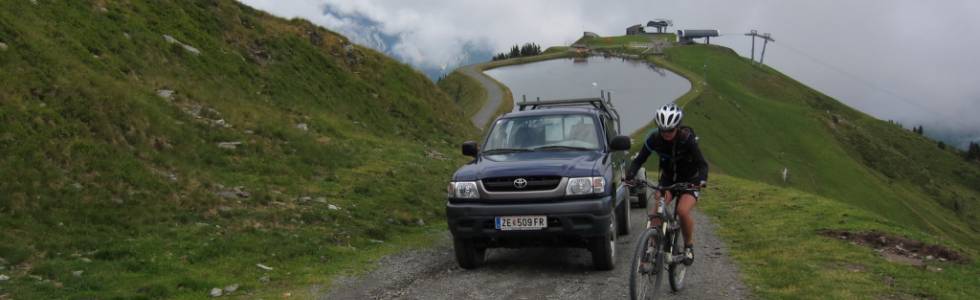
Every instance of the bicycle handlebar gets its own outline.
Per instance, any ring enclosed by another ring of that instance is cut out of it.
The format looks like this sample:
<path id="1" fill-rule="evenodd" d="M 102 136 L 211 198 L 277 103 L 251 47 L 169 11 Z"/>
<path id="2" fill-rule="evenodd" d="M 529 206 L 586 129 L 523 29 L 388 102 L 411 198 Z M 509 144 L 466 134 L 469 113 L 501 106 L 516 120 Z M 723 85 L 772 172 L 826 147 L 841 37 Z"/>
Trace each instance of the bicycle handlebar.
<path id="1" fill-rule="evenodd" d="M 635 179 L 637 186 L 644 186 L 655 189 L 661 191 L 700 191 L 700 186 L 696 184 L 688 183 L 676 183 L 671 185 L 665 186 L 661 186 L 652 182 L 647 180 L 643 180 Z"/>

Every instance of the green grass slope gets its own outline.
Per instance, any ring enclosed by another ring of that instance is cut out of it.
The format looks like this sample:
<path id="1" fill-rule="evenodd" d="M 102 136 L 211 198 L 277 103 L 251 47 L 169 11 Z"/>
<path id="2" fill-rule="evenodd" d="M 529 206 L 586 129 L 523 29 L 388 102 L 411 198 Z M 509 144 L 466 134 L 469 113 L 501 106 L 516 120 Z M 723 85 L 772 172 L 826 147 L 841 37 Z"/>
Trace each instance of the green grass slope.
<path id="1" fill-rule="evenodd" d="M 649 43 L 654 40 L 661 40 L 667 42 L 675 42 L 677 39 L 675 34 L 671 33 L 660 33 L 658 34 L 628 35 L 622 36 L 583 37 L 572 44 L 584 44 L 589 46 L 594 49 L 603 48 L 619 48 L 633 44 L 644 44 Z"/>
<path id="2" fill-rule="evenodd" d="M 700 45 L 670 47 L 663 56 L 646 58 L 680 73 L 695 83 L 691 91 L 678 100 L 685 106 L 685 123 L 694 127 L 701 138 L 701 145 L 719 186 L 707 195 L 703 208 L 721 223 L 721 233 L 732 245 L 732 251 L 754 293 L 765 298 L 946 298 L 973 299 L 980 291 L 976 288 L 980 265 L 976 263 L 980 247 L 980 235 L 977 218 L 980 202 L 980 167 L 918 135 L 855 110 L 768 67 L 755 65 L 725 47 Z M 870 249 L 851 245 L 819 235 L 819 229 L 874 230 L 947 246 L 968 256 L 973 261 L 966 264 L 942 264 L 940 273 L 891 263 Z M 789 169 L 789 181 L 783 182 L 782 169 Z M 652 129 L 648 128 L 634 135 L 638 139 Z M 648 170 L 656 170 L 655 164 L 647 164 Z"/>
<path id="3" fill-rule="evenodd" d="M 468 119 L 474 115 L 484 106 L 488 99 L 487 92 L 477 80 L 463 74 L 462 72 L 454 71 L 437 81 L 437 86 L 444 91 L 463 112 Z"/>
<path id="4" fill-rule="evenodd" d="M 943 242 L 936 237 L 917 230 L 902 229 L 901 222 L 891 221 L 874 212 L 795 189 L 770 185 L 716 173 L 711 186 L 704 194 L 705 201 L 698 205 L 716 220 L 719 235 L 729 243 L 732 257 L 739 263 L 743 279 L 756 297 L 764 299 L 977 299 L 980 295 L 980 263 L 976 260 L 965 264 L 926 259 L 924 267 L 888 262 L 872 249 L 831 237 L 817 236 L 818 231 L 829 228 L 861 232 L 876 231 L 897 234 L 933 244 Z"/>
<path id="5" fill-rule="evenodd" d="M 456 144 L 476 132 L 449 97 L 423 75 L 372 50 L 353 45 L 345 38 L 303 21 L 278 19 L 231 1 L 92 1 L 0 1 L 0 83 L 0 234 L 0 272 L 11 279 L 0 283 L 0 296 L 21 299 L 92 298 L 202 298 L 211 288 L 240 283 L 238 294 L 277 295 L 317 283 L 403 245 L 425 244 L 412 236 L 437 228 L 441 220 L 445 179 L 459 163 Z M 266 271 L 255 264 L 274 267 Z"/>
<path id="6" fill-rule="evenodd" d="M 702 139 L 705 154 L 716 169 L 727 174 L 771 184 L 788 186 L 847 203 L 877 213 L 904 226 L 933 234 L 963 249 L 978 249 L 980 238 L 977 216 L 980 202 L 980 166 L 966 162 L 954 153 L 939 149 L 934 142 L 850 108 L 767 67 L 754 65 L 727 48 L 697 45 L 669 48 L 664 59 L 688 70 L 700 70 L 707 78 L 702 92 L 688 103 L 686 122 L 696 128 Z M 784 167 L 789 170 L 789 181 L 783 184 L 781 174 Z"/>

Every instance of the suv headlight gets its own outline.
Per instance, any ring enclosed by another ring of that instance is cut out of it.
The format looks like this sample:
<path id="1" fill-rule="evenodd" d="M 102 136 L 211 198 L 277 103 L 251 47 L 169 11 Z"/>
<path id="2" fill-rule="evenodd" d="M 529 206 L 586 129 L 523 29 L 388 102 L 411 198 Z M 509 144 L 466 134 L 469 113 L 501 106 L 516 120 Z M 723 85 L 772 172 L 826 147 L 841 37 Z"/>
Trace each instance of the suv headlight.
<path id="1" fill-rule="evenodd" d="M 475 199 L 479 198 L 479 194 L 476 182 L 469 181 L 467 182 L 451 182 L 449 186 L 449 196 L 460 199 Z"/>
<path id="2" fill-rule="evenodd" d="M 570 178 L 567 185 L 566 191 L 566 195 L 582 195 L 594 193 L 603 193 L 605 190 L 605 179 L 602 177 L 578 177 L 576 178 Z"/>

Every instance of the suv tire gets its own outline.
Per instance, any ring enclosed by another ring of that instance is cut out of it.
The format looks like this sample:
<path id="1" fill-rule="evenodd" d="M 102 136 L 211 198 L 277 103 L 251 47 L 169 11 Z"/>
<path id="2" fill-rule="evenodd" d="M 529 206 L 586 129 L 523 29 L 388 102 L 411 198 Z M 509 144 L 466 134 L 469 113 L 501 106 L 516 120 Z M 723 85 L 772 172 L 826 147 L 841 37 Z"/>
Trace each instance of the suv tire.
<path id="1" fill-rule="evenodd" d="M 631 232 L 630 204 L 628 199 L 617 207 L 616 211 L 618 215 L 617 216 L 617 231 L 619 235 L 627 235 Z"/>
<path id="2" fill-rule="evenodd" d="M 478 248 L 472 240 L 458 238 L 454 238 L 454 247 L 456 259 L 459 266 L 464 269 L 474 269 L 479 267 L 485 262 L 486 254 L 486 248 Z"/>
<path id="3" fill-rule="evenodd" d="M 591 248 L 593 264 L 595 269 L 605 271 L 614 269 L 615 255 L 615 248 L 617 232 L 617 222 L 616 213 L 614 212 L 610 214 L 610 224 L 604 235 L 593 239 L 591 242 Z"/>

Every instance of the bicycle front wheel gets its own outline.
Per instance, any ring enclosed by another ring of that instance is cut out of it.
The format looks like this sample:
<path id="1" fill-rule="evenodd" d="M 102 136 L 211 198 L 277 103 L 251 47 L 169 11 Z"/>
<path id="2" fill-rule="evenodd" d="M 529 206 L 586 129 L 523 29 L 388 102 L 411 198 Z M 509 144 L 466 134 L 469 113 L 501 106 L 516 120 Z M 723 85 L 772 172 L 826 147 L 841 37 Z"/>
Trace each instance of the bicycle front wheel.
<path id="1" fill-rule="evenodd" d="M 672 292 L 676 292 L 684 288 L 684 280 L 686 276 L 687 266 L 683 262 L 675 261 L 668 266 L 669 281 Z M 679 257 L 684 254 L 683 243 L 680 242 L 681 231 L 674 231 L 671 235 L 673 240 L 671 252 L 672 256 Z"/>
<path id="2" fill-rule="evenodd" d="M 660 232 L 655 228 L 649 228 L 644 230 L 637 241 L 630 270 L 630 298 L 634 300 L 639 300 L 656 299 L 660 291 L 660 284 L 662 281 L 664 266 L 664 252 L 660 250 L 661 246 Z"/>

